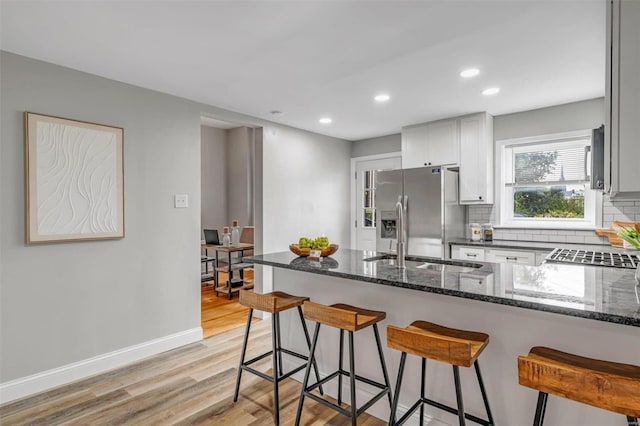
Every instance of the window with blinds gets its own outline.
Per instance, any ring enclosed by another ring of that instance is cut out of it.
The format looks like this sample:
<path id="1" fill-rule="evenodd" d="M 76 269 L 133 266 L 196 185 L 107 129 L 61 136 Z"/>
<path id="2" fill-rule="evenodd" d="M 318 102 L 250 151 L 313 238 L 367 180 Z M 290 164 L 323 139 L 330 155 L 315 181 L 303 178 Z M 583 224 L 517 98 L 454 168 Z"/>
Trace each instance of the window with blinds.
<path id="1" fill-rule="evenodd" d="M 553 135 L 542 137 L 508 141 L 501 144 L 501 163 L 502 169 L 501 196 L 501 224 L 518 226 L 535 225 L 557 227 L 566 226 L 572 223 L 586 227 L 595 226 L 595 193 L 589 189 L 590 151 L 591 135 L 586 131 L 569 136 Z"/>

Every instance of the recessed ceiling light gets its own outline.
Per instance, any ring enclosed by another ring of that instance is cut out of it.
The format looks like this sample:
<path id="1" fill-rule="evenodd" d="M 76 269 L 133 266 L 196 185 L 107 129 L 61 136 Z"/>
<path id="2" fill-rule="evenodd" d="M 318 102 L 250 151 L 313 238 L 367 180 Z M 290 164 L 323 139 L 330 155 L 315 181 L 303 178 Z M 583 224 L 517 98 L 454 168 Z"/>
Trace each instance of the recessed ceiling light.
<path id="1" fill-rule="evenodd" d="M 496 87 L 491 87 L 493 88 L 488 88 L 482 91 L 482 94 L 486 96 L 493 95 L 494 95 L 500 92 L 500 89 Z"/>
<path id="2" fill-rule="evenodd" d="M 375 96 L 374 99 L 377 102 L 385 102 L 389 100 L 390 98 L 391 97 L 387 94 L 379 94 Z"/>
<path id="3" fill-rule="evenodd" d="M 332 119 L 328 117 L 324 117 L 318 120 L 322 124 L 330 124 L 332 121 Z"/>
<path id="4" fill-rule="evenodd" d="M 470 69 L 466 69 L 461 72 L 460 71 L 460 76 L 464 78 L 469 78 L 474 77 L 478 75 L 480 71 L 476 68 L 468 68 Z"/>

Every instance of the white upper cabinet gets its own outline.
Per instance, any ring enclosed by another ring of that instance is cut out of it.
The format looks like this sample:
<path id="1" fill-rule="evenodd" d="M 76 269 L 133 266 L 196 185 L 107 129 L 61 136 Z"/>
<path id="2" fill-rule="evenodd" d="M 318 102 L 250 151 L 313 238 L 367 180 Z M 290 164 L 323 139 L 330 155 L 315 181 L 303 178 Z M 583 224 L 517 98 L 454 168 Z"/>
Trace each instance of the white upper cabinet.
<path id="1" fill-rule="evenodd" d="M 443 120 L 427 124 L 427 138 L 429 149 L 427 161 L 431 165 L 457 164 L 459 148 L 458 143 L 458 125 L 457 120 Z"/>
<path id="2" fill-rule="evenodd" d="M 428 157 L 427 140 L 427 130 L 426 125 L 417 125 L 403 128 L 401 135 L 402 157 L 402 168 L 413 168 L 427 165 L 426 157 Z"/>
<path id="3" fill-rule="evenodd" d="M 493 140 L 493 117 L 485 112 L 471 115 L 406 127 L 402 128 L 402 167 L 406 169 L 426 166 L 449 165 L 459 165 L 460 204 L 492 204 L 494 199 Z"/>
<path id="4" fill-rule="evenodd" d="M 452 119 L 405 127 L 402 130 L 402 162 L 403 168 L 410 168 L 450 164 L 457 164 L 459 147 L 458 140 L 458 123 L 456 119 Z"/>
<path id="5" fill-rule="evenodd" d="M 606 100 L 605 104 L 607 108 L 605 127 L 605 189 L 613 196 L 638 196 L 640 192 L 640 44 L 640 1 L 632 0 L 608 0 L 607 5 L 608 18 L 607 69 Z"/>
<path id="6" fill-rule="evenodd" d="M 460 191 L 460 204 L 492 204 L 494 196 L 494 183 L 493 154 L 494 150 L 493 131 L 493 117 L 485 112 L 460 118 L 460 173 L 459 177 Z"/>

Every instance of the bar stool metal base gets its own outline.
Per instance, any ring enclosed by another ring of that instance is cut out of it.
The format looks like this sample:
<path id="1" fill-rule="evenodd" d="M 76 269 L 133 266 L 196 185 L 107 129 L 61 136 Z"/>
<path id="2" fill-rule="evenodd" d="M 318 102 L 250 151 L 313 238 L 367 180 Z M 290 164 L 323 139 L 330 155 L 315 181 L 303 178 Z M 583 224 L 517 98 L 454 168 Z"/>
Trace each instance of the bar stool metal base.
<path id="1" fill-rule="evenodd" d="M 310 372 L 309 363 L 306 370 L 296 417 L 295 426 L 299 425 L 304 402 L 304 398 L 308 397 L 319 403 L 336 411 L 352 419 L 352 425 L 357 425 L 357 417 L 386 395 L 388 396 L 390 406 L 392 402 L 390 385 L 381 345 L 377 324 L 372 324 L 373 327 L 385 383 L 380 383 L 365 377 L 355 374 L 354 345 L 354 331 L 348 331 L 350 371 L 346 371 L 342 369 L 343 354 L 343 346 L 344 330 L 340 329 L 340 344 L 339 369 L 316 383 L 310 385 L 308 384 Z M 335 404 L 311 392 L 315 389 L 337 377 L 339 382 L 338 399 L 338 404 Z M 368 401 L 358 408 L 356 402 L 356 380 L 380 389 L 378 393 Z M 350 381 L 350 401 L 351 407 L 348 409 L 341 406 L 342 400 L 342 376 L 348 377 Z M 317 323 L 315 329 L 310 351 L 310 358 L 315 363 L 315 352 L 321 323 Z"/>
<path id="2" fill-rule="evenodd" d="M 242 372 L 246 371 L 273 383 L 274 387 L 274 420 L 276 425 L 279 425 L 279 402 L 278 385 L 281 381 L 302 370 L 309 364 L 309 357 L 281 347 L 280 322 L 279 313 L 272 314 L 272 350 L 255 357 L 247 361 L 245 359 L 249 333 L 254 309 L 250 307 L 245 331 L 242 350 L 233 401 L 237 402 L 239 394 Z M 271 355 L 273 356 L 273 375 L 270 376 L 249 366 Z M 305 361 L 306 362 L 286 373 L 283 373 L 282 353 L 287 354 Z M 306 325 L 300 305 L 297 307 L 308 347 L 311 348 L 311 344 L 308 331 Z M 318 368 L 314 359 L 312 362 L 315 373 L 317 379 L 320 380 Z M 319 386 L 320 393 L 323 394 L 322 386 Z"/>
<path id="3" fill-rule="evenodd" d="M 424 425 L 424 404 L 430 405 L 458 416 L 460 426 L 466 425 L 465 419 L 486 426 L 493 426 L 494 424 L 490 408 L 481 374 L 479 365 L 477 359 L 474 363 L 475 370 L 486 411 L 488 420 L 483 419 L 465 412 L 464 411 L 461 386 L 459 372 L 459 366 L 453 365 L 453 370 L 457 404 L 457 408 L 452 407 L 425 397 L 426 358 L 422 358 L 421 393 L 420 397 L 399 420 L 395 419 L 407 353 L 402 352 L 395 392 L 389 424 L 393 426 L 399 426 L 405 423 L 413 414 L 420 407 L 420 425 Z"/>

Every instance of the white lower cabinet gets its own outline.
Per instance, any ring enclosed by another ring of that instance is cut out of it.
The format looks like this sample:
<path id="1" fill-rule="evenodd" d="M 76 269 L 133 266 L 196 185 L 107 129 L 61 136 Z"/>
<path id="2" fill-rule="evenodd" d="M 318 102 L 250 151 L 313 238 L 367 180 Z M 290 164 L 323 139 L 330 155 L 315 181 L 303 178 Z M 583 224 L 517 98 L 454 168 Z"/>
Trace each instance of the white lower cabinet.
<path id="1" fill-rule="evenodd" d="M 474 246 L 463 246 L 453 245 L 451 251 L 451 259 L 470 261 L 482 261 L 496 263 L 513 263 L 534 266 L 541 264 L 551 249 L 529 250 L 496 249 L 492 248 L 486 248 Z"/>
<path id="2" fill-rule="evenodd" d="M 540 251 L 536 252 L 536 260 L 535 264 L 537 265 L 541 265 L 544 261 L 546 257 L 552 250 L 547 250 L 549 251 Z"/>
<path id="3" fill-rule="evenodd" d="M 485 248 L 466 247 L 454 246 L 452 249 L 452 258 L 455 259 L 473 261 L 485 261 Z"/>
<path id="4" fill-rule="evenodd" d="M 485 255 L 486 262 L 505 263 L 514 263 L 535 266 L 536 264 L 536 257 L 534 251 L 524 251 L 488 249 Z"/>

